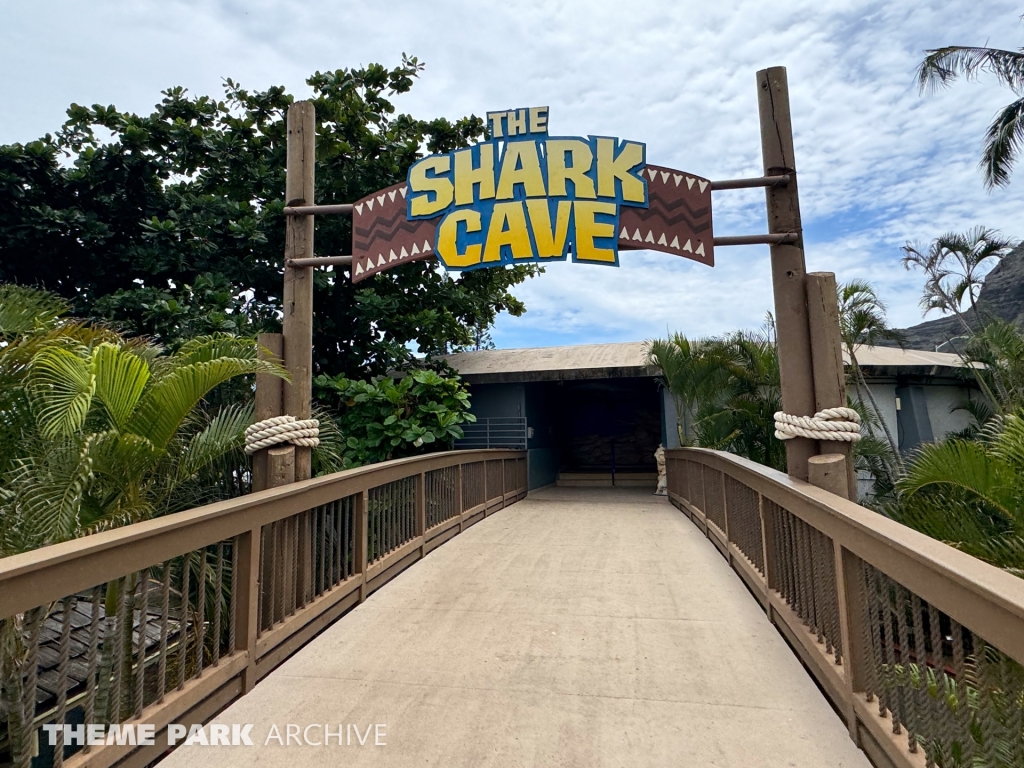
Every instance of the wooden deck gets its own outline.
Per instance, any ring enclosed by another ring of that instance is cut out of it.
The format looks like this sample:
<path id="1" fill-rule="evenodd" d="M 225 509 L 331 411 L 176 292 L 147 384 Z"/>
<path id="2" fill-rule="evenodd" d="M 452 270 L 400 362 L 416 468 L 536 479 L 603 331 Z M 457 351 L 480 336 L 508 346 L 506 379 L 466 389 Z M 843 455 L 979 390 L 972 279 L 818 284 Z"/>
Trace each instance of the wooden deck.
<path id="1" fill-rule="evenodd" d="M 214 723 L 250 725 L 254 746 L 180 747 L 160 764 L 164 766 L 405 766 L 682 766 L 848 768 L 870 766 L 843 724 L 741 580 L 697 526 L 665 500 L 640 489 L 547 488 L 472 527 L 393 580 L 329 628 L 217 717 Z M 367 726 L 383 724 L 380 747 Z M 329 723 L 330 745 L 305 744 L 324 740 L 323 725 Z"/>

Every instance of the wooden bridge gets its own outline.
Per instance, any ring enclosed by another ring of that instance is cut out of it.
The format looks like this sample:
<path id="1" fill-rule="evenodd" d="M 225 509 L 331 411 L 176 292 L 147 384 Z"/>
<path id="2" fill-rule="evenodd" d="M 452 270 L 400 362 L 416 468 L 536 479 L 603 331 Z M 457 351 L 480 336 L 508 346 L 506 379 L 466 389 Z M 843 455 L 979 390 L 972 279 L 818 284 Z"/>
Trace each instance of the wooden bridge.
<path id="1" fill-rule="evenodd" d="M 461 451 L 381 464 L 306 481 L 1 560 L 0 607 L 5 652 L 1 748 L 15 766 L 142 766 L 159 759 L 167 766 L 328 765 L 808 766 L 1024 766 L 1024 582 L 823 490 L 725 453 L 687 449 L 668 452 L 669 500 L 635 489 L 543 489 L 528 495 L 524 451 Z M 79 723 L 152 724 L 155 744 L 77 744 Z"/>

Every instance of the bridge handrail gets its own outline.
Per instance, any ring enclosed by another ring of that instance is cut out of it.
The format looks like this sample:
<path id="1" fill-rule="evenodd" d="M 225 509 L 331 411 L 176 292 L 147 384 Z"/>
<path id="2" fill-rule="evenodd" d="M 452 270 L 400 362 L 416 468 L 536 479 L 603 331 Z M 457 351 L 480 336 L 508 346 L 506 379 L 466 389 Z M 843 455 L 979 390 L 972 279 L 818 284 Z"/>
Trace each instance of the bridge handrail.
<path id="1" fill-rule="evenodd" d="M 999 744 L 1007 745 L 1017 764 L 1024 765 L 1024 580 L 850 501 L 739 456 L 707 449 L 685 448 L 666 451 L 669 499 L 703 530 L 751 590 L 849 726 L 851 735 L 878 766 L 950 765 L 956 741 L 963 757 L 977 756 L 983 765 L 998 765 Z M 978 693 L 972 700 L 964 686 Z"/>
<path id="2" fill-rule="evenodd" d="M 65 723 L 70 710 L 81 707 L 84 723 L 155 723 L 158 746 L 109 745 L 86 747 L 54 765 L 106 767 L 130 757 L 132 764 L 144 765 L 165 750 L 167 723 L 203 722 L 258 681 L 340 615 L 440 544 L 487 516 L 527 495 L 526 451 L 511 450 L 463 450 L 383 462 L 248 495 L 0 559 L 0 690 L 0 755 L 7 751 L 14 765 L 28 766 L 43 723 Z"/>

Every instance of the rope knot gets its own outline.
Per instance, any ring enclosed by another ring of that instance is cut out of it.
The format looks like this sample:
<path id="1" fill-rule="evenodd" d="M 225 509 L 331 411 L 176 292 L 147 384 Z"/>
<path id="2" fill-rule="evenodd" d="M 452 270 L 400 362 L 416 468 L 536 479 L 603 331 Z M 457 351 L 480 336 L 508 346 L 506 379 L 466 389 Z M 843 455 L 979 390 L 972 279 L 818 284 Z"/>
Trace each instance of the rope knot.
<path id="1" fill-rule="evenodd" d="M 319 445 L 319 423 L 317 419 L 298 420 L 288 414 L 263 420 L 248 427 L 245 431 L 245 453 L 250 455 L 264 448 L 268 448 L 276 444 L 291 443 L 297 446 L 312 447 Z"/>
<path id="2" fill-rule="evenodd" d="M 812 416 L 794 416 L 781 411 L 774 414 L 775 422 L 775 438 L 782 440 L 787 440 L 800 437 L 816 440 L 855 442 L 860 441 L 860 415 L 854 410 L 846 406 L 821 410 Z"/>

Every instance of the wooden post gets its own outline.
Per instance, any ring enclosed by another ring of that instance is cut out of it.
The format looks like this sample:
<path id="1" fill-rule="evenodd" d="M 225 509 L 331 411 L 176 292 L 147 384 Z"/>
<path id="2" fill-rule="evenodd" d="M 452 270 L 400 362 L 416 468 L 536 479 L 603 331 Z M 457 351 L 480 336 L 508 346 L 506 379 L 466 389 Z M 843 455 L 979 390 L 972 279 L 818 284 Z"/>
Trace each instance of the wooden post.
<path id="1" fill-rule="evenodd" d="M 255 406 L 255 421 L 260 421 L 282 415 L 283 401 L 283 380 L 276 376 L 261 373 L 256 375 Z M 281 334 L 273 333 L 262 333 L 258 335 L 259 359 L 281 360 L 283 351 L 283 338 Z M 268 481 L 268 449 L 263 449 L 253 454 L 252 477 L 252 486 L 254 492 L 272 487 Z"/>
<path id="2" fill-rule="evenodd" d="M 812 484 L 827 491 L 845 498 L 849 498 L 848 475 L 847 477 L 848 458 L 841 454 L 835 453 L 813 456 L 808 461 L 808 481 Z"/>
<path id="3" fill-rule="evenodd" d="M 842 356 L 842 346 L 836 281 L 834 273 L 808 273 L 807 278 L 807 301 L 815 394 L 815 407 L 817 411 L 847 405 L 845 377 Z M 857 497 L 856 478 L 852 449 L 853 443 L 842 441 L 819 441 L 820 449 L 831 454 L 839 454 L 845 457 L 846 489 L 845 497 L 855 501 Z"/>
<path id="4" fill-rule="evenodd" d="M 362 576 L 363 580 L 359 588 L 359 602 L 362 603 L 366 599 L 367 591 L 366 577 L 368 569 L 368 493 L 365 489 L 355 497 L 354 522 L 354 545 L 355 549 L 354 556 L 355 564 Z"/>
<path id="5" fill-rule="evenodd" d="M 296 446 L 289 444 L 283 444 L 267 449 L 268 461 L 268 479 L 270 488 L 278 487 L 295 482 L 296 463 L 295 459 L 297 451 Z"/>
<path id="6" fill-rule="evenodd" d="M 766 188 L 766 203 L 769 234 L 797 233 L 797 242 L 770 246 L 783 410 L 797 416 L 813 416 L 815 401 L 810 338 L 806 305 L 805 266 L 787 78 L 785 67 L 775 67 L 757 72 L 759 113 L 764 175 L 788 175 L 791 180 L 784 186 Z M 786 440 L 788 475 L 807 480 L 807 459 L 817 453 L 816 441 L 803 438 Z"/>
<path id="7" fill-rule="evenodd" d="M 844 652 L 845 680 L 849 705 L 847 716 L 850 735 L 857 745 L 861 743 L 856 712 L 853 702 L 855 694 L 863 693 L 868 688 L 865 676 L 867 671 L 873 663 L 865 639 L 865 633 L 854 631 L 855 627 L 864 628 L 865 616 L 869 615 L 866 605 L 866 588 L 864 577 L 864 564 L 858 557 L 841 546 L 838 542 L 834 543 L 841 636 Z"/>
<path id="8" fill-rule="evenodd" d="M 426 498 L 425 477 L 424 473 L 418 473 L 415 478 L 415 535 L 421 539 L 420 555 L 422 558 L 425 554 L 425 532 L 427 527 L 426 518 Z"/>
<path id="9" fill-rule="evenodd" d="M 291 267 L 286 264 L 290 258 L 313 258 L 314 218 L 310 215 L 287 215 L 283 299 L 283 348 L 285 365 L 291 377 L 291 382 L 284 385 L 284 412 L 300 420 L 311 418 L 312 372 L 313 267 Z M 287 159 L 286 206 L 314 205 L 315 131 L 315 109 L 311 102 L 296 102 L 289 107 L 287 118 Z M 310 448 L 298 447 L 295 458 L 295 481 L 305 480 L 311 476 Z"/>
<path id="10" fill-rule="evenodd" d="M 234 620 L 235 622 L 236 650 L 247 653 L 247 663 L 242 675 L 242 693 L 249 693 L 257 682 L 256 657 L 258 626 L 258 602 L 260 598 L 260 589 L 258 576 L 260 569 L 260 544 L 261 530 L 257 527 L 238 536 L 235 544 L 238 548 L 238 572 L 232 577 L 233 585 L 237 589 Z"/>
<path id="11" fill-rule="evenodd" d="M 459 513 L 460 518 L 458 532 L 463 533 L 464 525 L 463 527 L 465 509 L 462 489 L 463 481 L 463 466 L 461 463 L 456 466 L 456 484 L 455 491 L 456 507 Z"/>

